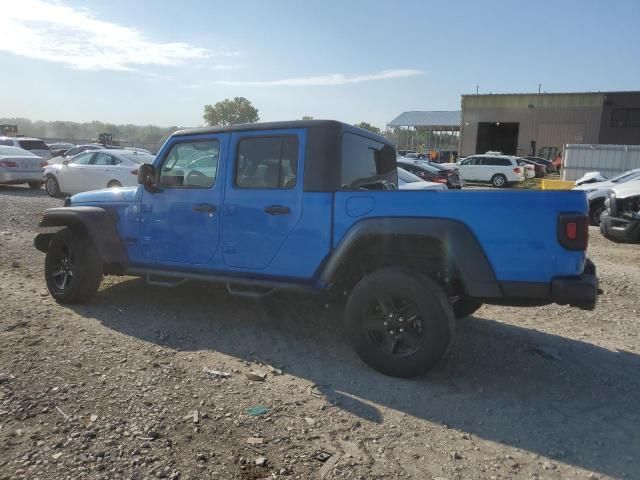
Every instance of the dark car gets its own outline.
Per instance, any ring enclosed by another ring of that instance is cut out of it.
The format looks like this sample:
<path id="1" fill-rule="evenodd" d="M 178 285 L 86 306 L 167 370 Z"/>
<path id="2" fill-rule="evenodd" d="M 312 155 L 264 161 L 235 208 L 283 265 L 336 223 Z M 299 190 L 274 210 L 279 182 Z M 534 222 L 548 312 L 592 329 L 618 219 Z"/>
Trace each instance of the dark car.
<path id="1" fill-rule="evenodd" d="M 456 171 L 441 166 L 424 160 L 410 160 L 398 159 L 397 162 L 398 166 L 427 181 L 446 184 L 449 189 L 461 189 L 461 184 L 460 177 Z"/>
<path id="2" fill-rule="evenodd" d="M 519 161 L 528 165 L 530 165 L 534 166 L 535 173 L 535 177 L 538 178 L 544 178 L 547 172 L 547 166 L 539 162 L 524 157 L 519 159 Z"/>
<path id="3" fill-rule="evenodd" d="M 546 167 L 546 173 L 557 173 L 557 169 L 553 163 L 553 162 L 543 158 L 535 156 L 523 156 L 525 157 L 521 157 L 526 160 L 530 160 L 543 165 Z"/>

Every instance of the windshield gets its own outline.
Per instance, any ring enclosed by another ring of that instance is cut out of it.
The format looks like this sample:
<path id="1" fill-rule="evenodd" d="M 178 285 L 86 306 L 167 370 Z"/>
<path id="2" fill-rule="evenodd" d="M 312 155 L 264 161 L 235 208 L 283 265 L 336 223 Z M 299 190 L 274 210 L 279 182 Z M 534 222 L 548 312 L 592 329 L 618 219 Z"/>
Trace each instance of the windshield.
<path id="1" fill-rule="evenodd" d="M 439 173 L 441 169 L 430 165 L 430 163 L 422 161 L 416 161 L 415 164 L 417 166 L 421 169 L 425 170 L 432 173 Z"/>
<path id="2" fill-rule="evenodd" d="M 410 183 L 421 182 L 422 180 L 417 176 L 401 168 L 398 168 L 398 178 L 402 181 L 406 183 Z"/>
<path id="3" fill-rule="evenodd" d="M 0 146 L 0 155 L 11 155 L 30 156 L 35 156 L 33 157 L 37 156 L 33 154 L 32 153 L 20 148 L 11 146 Z"/>
<path id="4" fill-rule="evenodd" d="M 625 172 L 609 180 L 612 182 L 615 183 L 623 183 L 627 181 L 631 180 L 639 176 L 640 176 L 640 170 L 634 170 L 626 172 Z"/>
<path id="5" fill-rule="evenodd" d="M 48 146 L 44 142 L 40 140 L 21 140 L 17 143 L 19 143 L 20 147 L 26 150 L 50 150 Z"/>
<path id="6" fill-rule="evenodd" d="M 122 154 L 122 156 L 135 163 L 152 163 L 155 157 L 152 155 L 144 153 L 135 153 L 130 154 Z"/>

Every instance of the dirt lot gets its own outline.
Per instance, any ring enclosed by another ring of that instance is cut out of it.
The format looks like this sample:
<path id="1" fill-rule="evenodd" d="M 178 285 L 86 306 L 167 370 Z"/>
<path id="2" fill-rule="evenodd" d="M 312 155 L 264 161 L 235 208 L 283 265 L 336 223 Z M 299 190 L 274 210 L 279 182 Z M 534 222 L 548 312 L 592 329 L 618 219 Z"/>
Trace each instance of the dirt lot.
<path id="1" fill-rule="evenodd" d="M 42 273 L 43 255 L 31 246 L 42 210 L 62 203 L 20 187 L 0 187 L 0 478 L 183 478 L 251 479 L 266 478 L 414 478 L 418 479 L 507 478 L 640 478 L 640 246 L 612 245 L 593 228 L 590 253 L 598 267 L 604 294 L 595 312 L 587 312 L 554 305 L 536 308 L 482 307 L 475 316 L 461 321 L 452 354 L 428 376 L 410 381 L 385 377 L 364 366 L 342 340 L 339 309 L 324 310 L 307 297 L 280 297 L 274 302 L 258 302 L 229 296 L 222 287 L 190 283 L 174 289 L 147 286 L 139 279 L 109 277 L 91 304 L 71 308 L 56 304 L 47 294 Z M 229 378 L 219 379 L 203 373 L 203 366 L 231 373 Z M 253 369 L 268 373 L 265 381 L 251 381 L 245 375 Z M 251 417 L 247 410 L 260 405 L 269 412 Z M 266 364 L 283 370 L 280 376 Z"/>

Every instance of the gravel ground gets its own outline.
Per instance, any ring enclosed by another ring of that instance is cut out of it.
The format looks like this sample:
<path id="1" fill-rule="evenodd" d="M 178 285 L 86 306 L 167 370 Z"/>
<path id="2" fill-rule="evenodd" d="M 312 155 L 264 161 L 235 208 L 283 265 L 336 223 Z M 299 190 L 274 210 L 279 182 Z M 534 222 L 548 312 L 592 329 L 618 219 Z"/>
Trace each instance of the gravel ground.
<path id="1" fill-rule="evenodd" d="M 220 287 L 194 283 L 171 289 L 148 286 L 140 279 L 108 277 L 90 305 L 70 307 L 56 304 L 47 294 L 43 278 L 43 255 L 31 246 L 41 212 L 62 202 L 18 186 L 0 188 L 0 478 L 58 479 L 101 478 L 214 478 L 221 479 L 312 478 L 519 479 L 640 478 L 640 314 L 640 246 L 610 244 L 593 228 L 589 254 L 597 265 L 604 293 L 596 310 L 587 312 L 554 305 L 535 308 L 484 306 L 474 316 L 458 322 L 458 335 L 450 356 L 428 375 L 411 381 L 385 377 L 364 366 L 342 340 L 339 309 L 324 310 L 307 297 L 281 296 L 267 303 L 231 297 Z M 203 373 L 204 367 L 230 373 L 227 379 Z M 263 382 L 247 378 L 251 371 L 267 374 Z M 248 412 L 251 407 L 264 407 L 267 412 L 253 417 Z"/>

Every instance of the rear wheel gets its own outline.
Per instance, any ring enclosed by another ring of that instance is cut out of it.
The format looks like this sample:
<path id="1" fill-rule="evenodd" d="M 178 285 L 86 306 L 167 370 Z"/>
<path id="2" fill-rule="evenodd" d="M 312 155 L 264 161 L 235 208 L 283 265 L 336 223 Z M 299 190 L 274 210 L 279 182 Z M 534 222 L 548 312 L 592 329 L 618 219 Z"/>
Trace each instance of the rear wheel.
<path id="1" fill-rule="evenodd" d="M 502 174 L 496 174 L 492 177 L 491 181 L 492 185 L 496 188 L 502 188 L 507 186 L 508 182 L 506 176 Z"/>
<path id="2" fill-rule="evenodd" d="M 431 369 L 446 354 L 453 337 L 455 321 L 453 312 L 441 288 L 427 276 L 408 270 L 394 267 L 376 271 L 363 278 L 352 291 L 347 303 L 345 316 L 347 334 L 357 354 L 371 367 L 385 374 L 398 377 L 414 377 Z"/>
<path id="3" fill-rule="evenodd" d="M 101 282 L 103 265 L 100 257 L 91 239 L 84 235 L 77 233 L 68 228 L 66 228 L 56 233 L 49 246 L 45 260 L 45 279 L 50 293 L 59 303 L 81 303 L 90 299 L 97 290 Z"/>
<path id="4" fill-rule="evenodd" d="M 56 178 L 52 175 L 47 175 L 45 182 L 45 188 L 48 195 L 52 197 L 56 197 L 60 195 L 60 187 L 58 182 Z"/>
<path id="5" fill-rule="evenodd" d="M 28 182 L 29 188 L 33 190 L 38 190 L 42 187 L 43 183 L 44 182 Z"/>

